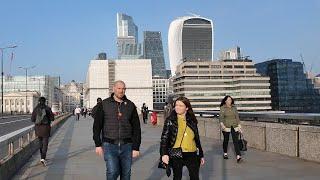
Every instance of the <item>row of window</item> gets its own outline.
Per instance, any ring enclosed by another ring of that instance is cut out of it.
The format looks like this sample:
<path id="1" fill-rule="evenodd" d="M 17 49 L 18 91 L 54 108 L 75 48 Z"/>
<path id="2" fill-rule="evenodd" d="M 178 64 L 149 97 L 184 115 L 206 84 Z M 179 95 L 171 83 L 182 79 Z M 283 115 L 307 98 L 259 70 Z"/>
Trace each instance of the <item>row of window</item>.
<path id="1" fill-rule="evenodd" d="M 227 74 L 255 74 L 255 71 L 242 71 L 244 70 L 238 71 L 237 70 L 233 71 L 228 70 L 222 71 L 206 71 L 190 70 L 184 71 L 186 70 L 182 71 L 182 73 L 195 74 L 211 74 L 209 73 L 214 74 L 222 74 L 220 73 Z"/>
<path id="2" fill-rule="evenodd" d="M 267 80 L 239 80 L 237 81 L 231 81 L 223 82 L 215 81 L 211 82 L 213 81 L 207 82 L 209 81 L 203 82 L 196 82 L 198 81 L 192 82 L 184 82 L 172 85 L 174 86 L 174 87 L 186 85 L 233 85 L 242 83 L 243 84 L 267 84 L 270 82 Z"/>
<path id="3" fill-rule="evenodd" d="M 271 101 L 271 98 L 234 98 L 235 101 L 239 103 L 239 102 L 246 101 Z M 220 99 L 190 99 L 191 102 L 221 102 L 222 100 L 222 98 L 218 98 Z"/>
<path id="4" fill-rule="evenodd" d="M 190 96 L 196 96 L 203 97 L 218 96 L 225 97 L 223 96 L 229 95 L 234 97 L 235 96 L 253 95 L 269 95 L 271 94 L 267 91 L 248 91 L 246 92 L 229 92 L 225 93 L 227 92 L 221 93 L 186 93 L 183 95 L 187 97 Z"/>
<path id="5" fill-rule="evenodd" d="M 4 104 L 7 105 L 24 105 L 24 103 L 25 99 L 16 99 L 14 100 L 10 99 L 12 100 L 5 99 Z M 30 103 L 28 99 L 27 101 L 27 105 L 31 104 Z M 0 103 L 1 105 L 1 101 L 0 99 Z"/>
<path id="6" fill-rule="evenodd" d="M 270 106 L 270 104 L 236 104 L 237 107 L 266 107 Z M 205 104 L 201 105 L 192 105 L 193 108 L 215 108 L 219 107 L 219 105 Z"/>
<path id="7" fill-rule="evenodd" d="M 269 86 L 242 86 L 238 87 L 195 87 L 191 88 L 193 87 L 182 88 L 174 89 L 174 91 L 208 91 L 225 90 L 232 90 L 249 89 L 254 89 L 252 90 L 261 89 L 269 89 Z"/>
<path id="8" fill-rule="evenodd" d="M 188 79 L 192 80 L 197 79 L 206 79 L 204 80 L 213 79 L 235 79 L 240 77 L 238 76 L 183 76 L 185 77 L 181 77 L 173 80 L 173 82 L 180 81 L 178 80 Z M 251 76 L 241 76 L 241 78 L 250 77 L 260 77 L 262 76 L 257 76 L 253 75 Z"/>
<path id="9" fill-rule="evenodd" d="M 191 68 L 191 69 L 200 68 L 210 68 L 210 67 L 215 69 L 226 68 L 237 68 L 235 69 L 244 68 L 254 68 L 254 65 L 223 65 L 225 66 L 217 65 L 210 65 L 212 66 L 206 65 L 186 65 L 182 67 L 182 69 Z"/>

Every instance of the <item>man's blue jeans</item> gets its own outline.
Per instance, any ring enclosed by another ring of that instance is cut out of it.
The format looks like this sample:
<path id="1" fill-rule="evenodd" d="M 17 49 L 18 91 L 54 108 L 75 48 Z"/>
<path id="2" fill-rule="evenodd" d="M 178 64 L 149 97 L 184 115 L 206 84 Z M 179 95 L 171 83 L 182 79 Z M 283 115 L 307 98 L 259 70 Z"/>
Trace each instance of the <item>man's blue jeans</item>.
<path id="1" fill-rule="evenodd" d="M 120 179 L 123 180 L 130 180 L 131 173 L 132 155 L 132 143 L 117 145 L 109 143 L 105 143 L 103 144 L 104 148 L 104 157 L 106 164 L 106 176 L 107 180 L 117 180 L 117 179 L 120 174 Z"/>

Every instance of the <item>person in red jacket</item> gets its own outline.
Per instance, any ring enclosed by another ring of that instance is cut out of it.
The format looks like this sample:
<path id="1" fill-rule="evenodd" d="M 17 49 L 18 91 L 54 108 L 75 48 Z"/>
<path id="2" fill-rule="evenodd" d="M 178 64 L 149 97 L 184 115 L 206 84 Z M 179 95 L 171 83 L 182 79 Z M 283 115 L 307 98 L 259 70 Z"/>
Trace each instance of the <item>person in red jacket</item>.
<path id="1" fill-rule="evenodd" d="M 157 112 L 153 111 L 151 115 L 151 121 L 152 125 L 156 125 L 157 123 Z"/>

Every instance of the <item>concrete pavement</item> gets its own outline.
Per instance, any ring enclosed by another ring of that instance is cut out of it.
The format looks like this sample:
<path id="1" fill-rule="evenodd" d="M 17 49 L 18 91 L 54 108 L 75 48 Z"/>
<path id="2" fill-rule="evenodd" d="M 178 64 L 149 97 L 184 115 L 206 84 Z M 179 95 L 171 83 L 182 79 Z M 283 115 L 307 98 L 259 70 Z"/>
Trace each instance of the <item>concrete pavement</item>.
<path id="1" fill-rule="evenodd" d="M 73 115 L 55 134 L 51 139 L 49 144 L 48 159 L 48 167 L 43 167 L 39 162 L 40 158 L 39 153 L 35 154 L 16 176 L 12 179 L 26 179 L 39 180 L 43 179 L 50 180 L 59 180 L 61 179 L 70 180 L 74 179 L 79 180 L 88 180 L 86 179 L 96 180 L 105 179 L 105 163 L 103 159 L 95 155 L 94 150 L 94 144 L 92 138 L 92 125 L 93 121 L 91 117 L 82 118 L 77 122 Z M 225 161 L 222 157 L 222 152 L 221 141 L 202 137 L 201 139 L 203 148 L 205 152 L 206 163 L 200 170 L 200 178 L 206 180 L 244 180 L 255 179 L 268 180 L 272 179 L 309 180 L 315 180 L 320 178 L 320 164 L 299 159 L 268 152 L 259 151 L 254 149 L 249 149 L 243 156 L 244 160 L 241 164 L 237 164 L 232 152 L 232 144 L 230 144 L 229 159 Z M 148 179 L 152 180 L 165 179 L 172 179 L 172 176 L 167 178 L 164 170 L 157 168 L 159 156 L 159 141 L 162 128 L 154 127 L 142 123 L 142 135 L 141 156 L 134 160 L 132 170 L 132 180 L 141 180 Z M 188 179 L 188 173 L 185 167 L 184 172 L 184 179 Z"/>

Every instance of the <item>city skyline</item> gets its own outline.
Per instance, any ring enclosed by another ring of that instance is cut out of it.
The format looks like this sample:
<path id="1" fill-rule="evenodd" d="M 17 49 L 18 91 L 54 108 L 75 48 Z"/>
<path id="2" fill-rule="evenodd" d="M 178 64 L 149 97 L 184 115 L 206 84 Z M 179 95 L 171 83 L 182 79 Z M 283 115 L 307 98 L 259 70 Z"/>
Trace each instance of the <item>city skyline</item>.
<path id="1" fill-rule="evenodd" d="M 39 1 L 35 0 L 30 2 L 10 1 L 2 2 L 3 9 L 0 13 L 3 18 L 0 30 L 0 47 L 16 44 L 18 47 L 14 49 L 14 57 L 10 73 L 11 50 L 5 50 L 4 59 L 4 67 L 5 75 L 24 75 L 17 67 L 27 65 L 37 65 L 36 69 L 30 70 L 30 75 L 41 75 L 62 76 L 62 82 L 68 82 L 72 80 L 85 81 L 86 71 L 91 59 L 100 52 L 106 52 L 108 58 L 117 58 L 116 40 L 117 36 L 116 13 L 124 13 L 130 15 L 139 29 L 139 42 L 142 42 L 143 31 L 160 31 L 162 35 L 166 68 L 169 69 L 168 46 L 168 31 L 170 23 L 176 18 L 194 13 L 212 19 L 215 27 L 214 32 L 215 38 L 214 59 L 218 59 L 219 51 L 239 46 L 243 49 L 244 55 L 248 55 L 256 63 L 265 61 L 274 58 L 287 58 L 301 62 L 300 53 L 302 55 L 308 70 L 312 69 L 315 74 L 320 74 L 320 56 L 317 51 L 320 38 L 320 22 L 316 19 L 320 19 L 320 1 L 308 1 L 308 3 L 297 1 L 280 1 L 256 2 L 246 1 L 236 2 L 226 1 L 222 2 L 216 1 L 190 1 L 186 3 L 167 1 L 155 2 L 143 1 L 139 3 L 122 1 L 113 3 L 102 1 L 85 2 L 69 1 Z"/>

